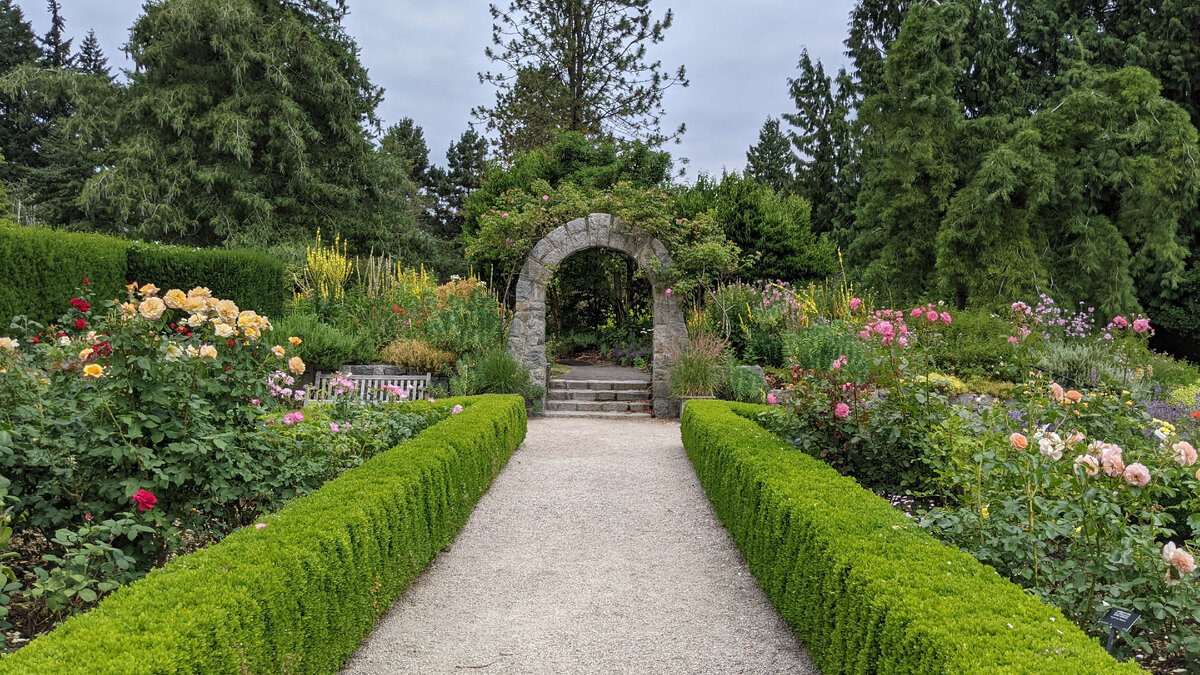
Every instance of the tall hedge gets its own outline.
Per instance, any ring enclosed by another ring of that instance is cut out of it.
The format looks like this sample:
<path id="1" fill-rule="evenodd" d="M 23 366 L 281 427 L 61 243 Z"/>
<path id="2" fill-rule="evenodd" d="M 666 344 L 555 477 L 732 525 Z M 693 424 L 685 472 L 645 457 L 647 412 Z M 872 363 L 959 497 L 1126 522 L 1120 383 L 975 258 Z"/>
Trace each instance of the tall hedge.
<path id="1" fill-rule="evenodd" d="M 749 419 L 767 407 L 696 399 L 685 406 L 682 419 L 683 443 L 718 516 L 743 554 L 752 574 L 824 673 L 1052 674 L 1067 673 L 1141 673 L 1136 664 L 1119 664 L 1055 608 L 1030 595 L 966 553 L 940 543 L 887 502 L 820 461 L 790 447 Z"/>
<path id="2" fill-rule="evenodd" d="M 72 674 L 336 673 L 391 604 L 455 535 L 526 433 L 525 404 L 520 396 L 487 396 L 439 401 L 439 405 L 463 404 L 465 410 L 425 430 L 415 439 L 377 456 L 265 519 L 266 528 L 244 528 L 210 548 L 181 557 L 105 599 L 95 609 L 73 618 L 10 656 L 0 658 L 0 674 Z"/>
<path id="3" fill-rule="evenodd" d="M 153 283 L 163 289 L 207 286 L 216 296 L 234 300 L 240 307 L 254 310 L 269 317 L 280 317 L 291 287 L 282 262 L 266 254 L 251 250 L 203 249 L 147 244 L 105 235 L 20 226 L 0 221 L 0 313 L 0 333 L 15 315 L 23 315 L 41 323 L 53 321 L 63 314 L 82 279 L 88 278 L 99 299 L 124 298 L 124 284 L 131 282 Z"/>
<path id="4" fill-rule="evenodd" d="M 69 308 L 67 304 L 85 277 L 101 298 L 115 298 L 122 294 L 126 279 L 126 253 L 130 242 L 107 236 L 18 226 L 7 222 L 0 225 L 0 308 L 0 333 L 4 330 L 15 315 L 22 315 L 44 324 L 56 320 Z"/>
<path id="5" fill-rule="evenodd" d="M 175 246 L 165 246 L 134 243 L 129 249 L 126 275 L 129 281 L 154 284 L 162 289 L 179 288 L 185 291 L 195 286 L 207 286 L 216 297 L 231 299 L 243 309 L 251 309 L 269 317 L 281 317 L 284 305 L 290 296 L 291 283 L 287 280 L 284 263 L 268 254 L 248 249 L 197 249 Z"/>

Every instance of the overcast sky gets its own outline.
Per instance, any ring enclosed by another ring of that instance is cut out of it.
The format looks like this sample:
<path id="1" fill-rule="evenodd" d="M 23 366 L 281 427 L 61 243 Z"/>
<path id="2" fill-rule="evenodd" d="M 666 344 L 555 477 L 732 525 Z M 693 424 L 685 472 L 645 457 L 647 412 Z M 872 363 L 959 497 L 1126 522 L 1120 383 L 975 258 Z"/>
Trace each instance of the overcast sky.
<path id="1" fill-rule="evenodd" d="M 702 172 L 719 174 L 722 169 L 744 169 L 746 149 L 755 142 L 764 119 L 793 110 L 786 83 L 793 74 L 802 46 L 824 62 L 828 73 L 845 63 L 842 44 L 853 0 L 656 0 L 651 6 L 658 17 L 672 7 L 676 21 L 661 44 L 651 50 L 649 57 L 661 60 L 669 73 L 683 63 L 692 86 L 668 90 L 664 103 L 667 113 L 663 128 L 672 130 L 684 122 L 688 127 L 682 143 L 667 148 L 675 158 L 689 157 L 688 179 Z M 378 111 L 385 125 L 408 115 L 423 127 L 433 164 L 443 164 L 446 148 L 468 127 L 471 107 L 493 102 L 495 89 L 479 83 L 477 73 L 490 67 L 482 51 L 491 41 L 491 22 L 487 2 L 478 0 L 351 0 L 347 28 L 361 49 L 361 57 L 374 83 L 385 88 L 385 98 Z M 130 27 L 142 10 L 141 0 L 61 0 L 68 34 L 74 36 L 76 49 L 89 28 L 94 28 L 114 71 L 130 65 L 121 51 Z M 39 35 L 47 31 L 48 21 L 43 0 L 17 0 Z"/>

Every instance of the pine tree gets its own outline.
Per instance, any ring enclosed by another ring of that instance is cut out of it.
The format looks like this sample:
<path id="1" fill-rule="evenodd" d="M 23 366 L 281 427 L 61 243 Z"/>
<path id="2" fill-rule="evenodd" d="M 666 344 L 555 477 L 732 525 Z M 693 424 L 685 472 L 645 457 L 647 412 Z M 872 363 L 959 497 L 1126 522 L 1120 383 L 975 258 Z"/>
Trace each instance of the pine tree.
<path id="1" fill-rule="evenodd" d="M 746 175 L 768 186 L 777 193 L 783 193 L 793 189 L 796 179 L 792 169 L 798 160 L 791 150 L 791 144 L 780 128 L 779 118 L 768 117 L 760 131 L 758 142 L 747 151 L 747 164 Z"/>
<path id="2" fill-rule="evenodd" d="M 851 13 L 850 29 L 844 44 L 847 48 L 846 54 L 851 60 L 856 82 L 857 94 L 862 97 L 880 93 L 884 88 L 885 67 L 884 62 L 889 49 L 900 33 L 902 23 L 908 9 L 913 3 L 909 0 L 859 0 Z"/>
<path id="3" fill-rule="evenodd" d="M 408 181 L 399 165 L 376 152 L 363 121 L 377 125 L 374 111 L 382 95 L 358 60 L 356 45 L 338 22 L 340 8 L 315 0 L 285 4 L 243 0 L 166 0 L 150 4 L 132 28 L 128 48 L 135 65 L 115 126 L 120 133 L 105 169 L 90 180 L 84 191 L 85 206 L 143 236 L 199 244 L 261 244 L 308 239 L 317 228 L 340 234 L 356 249 L 394 250 L 402 231 L 415 229 L 418 213 L 404 198 L 413 191 L 398 188 Z"/>
<path id="4" fill-rule="evenodd" d="M 871 134 L 864 139 L 862 184 L 856 212 L 858 234 L 850 250 L 852 261 L 865 268 L 865 278 L 873 287 L 890 289 L 894 301 L 914 300 L 927 292 L 933 283 L 936 233 L 959 178 L 958 142 L 963 120 L 962 107 L 953 94 L 963 66 L 961 46 L 968 13 L 960 4 L 945 4 L 934 8 L 916 5 L 907 11 L 902 31 L 888 52 L 881 92 L 868 96 L 861 107 L 862 123 Z"/>
<path id="5" fill-rule="evenodd" d="M 555 130 L 576 131 L 601 139 L 642 140 L 654 147 L 685 132 L 682 125 L 668 137 L 660 131 L 663 93 L 672 86 L 688 86 L 683 66 L 671 74 L 664 72 L 660 61 L 647 61 L 647 47 L 661 43 L 674 18 L 669 9 L 662 20 L 654 20 L 647 0 L 558 0 L 547 2 L 512 0 L 506 10 L 490 5 L 493 22 L 492 44 L 484 52 L 491 60 L 505 66 L 501 72 L 480 72 L 480 81 L 497 86 L 495 105 L 476 108 L 472 113 L 499 137 L 495 139 L 502 156 L 509 158 L 549 142 Z"/>
<path id="6" fill-rule="evenodd" d="M 81 45 L 80 52 L 75 58 L 75 66 L 80 72 L 101 76 L 109 80 L 112 79 L 106 58 L 93 29 L 90 28 Z"/>
<path id="7" fill-rule="evenodd" d="M 45 36 L 41 38 L 42 48 L 41 64 L 49 68 L 68 68 L 73 66 L 74 58 L 71 53 L 72 38 L 65 38 L 65 20 L 61 14 L 61 4 L 56 0 L 47 0 L 47 7 L 51 20 L 51 25 Z"/>
<path id="8" fill-rule="evenodd" d="M 402 162 L 409 180 L 419 186 L 424 186 L 428 183 L 429 151 L 425 141 L 423 129 L 410 118 L 406 117 L 388 127 L 380 139 L 380 151 L 394 157 Z"/>
<path id="9" fill-rule="evenodd" d="M 467 198 L 481 187 L 487 164 L 487 139 L 472 129 L 468 129 L 454 142 L 450 145 L 446 153 L 447 168 L 432 167 L 429 172 L 431 189 L 436 199 L 434 208 L 433 231 L 435 235 L 449 239 L 457 237 L 462 231 L 464 219 L 463 208 Z"/>
<path id="10" fill-rule="evenodd" d="M 0 93 L 0 155 L 6 157 L 7 163 L 0 166 L 0 181 L 11 183 L 19 179 L 23 169 L 36 159 L 36 141 L 38 126 L 25 109 L 20 99 L 12 95 Z M 21 9 L 11 0 L 0 0 L 0 80 L 19 66 L 36 62 L 40 54 L 31 24 L 25 20 Z"/>

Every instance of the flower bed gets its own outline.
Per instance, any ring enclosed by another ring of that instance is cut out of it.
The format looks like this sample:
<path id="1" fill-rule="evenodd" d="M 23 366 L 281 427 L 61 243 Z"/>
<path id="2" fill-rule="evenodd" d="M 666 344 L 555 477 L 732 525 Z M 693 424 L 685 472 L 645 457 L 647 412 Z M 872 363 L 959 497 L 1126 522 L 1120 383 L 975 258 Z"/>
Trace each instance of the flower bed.
<path id="1" fill-rule="evenodd" d="M 255 525 L 236 532 L 210 548 L 179 558 L 104 600 L 96 609 L 66 621 L 59 629 L 0 661 L 1 673 L 302 672 L 336 672 L 394 600 L 465 523 L 474 505 L 525 436 L 525 406 L 520 396 L 492 396 L 441 401 L 462 406 L 461 411 L 400 446 L 380 454 Z"/>
<path id="2" fill-rule="evenodd" d="M 1139 672 L 1136 666 L 1118 664 L 1058 611 L 1026 593 L 967 554 L 939 543 L 890 505 L 820 461 L 796 451 L 747 418 L 765 407 L 712 401 L 692 401 L 685 407 L 682 423 L 684 444 L 707 494 L 762 587 L 824 672 L 994 672 L 1063 673 Z"/>

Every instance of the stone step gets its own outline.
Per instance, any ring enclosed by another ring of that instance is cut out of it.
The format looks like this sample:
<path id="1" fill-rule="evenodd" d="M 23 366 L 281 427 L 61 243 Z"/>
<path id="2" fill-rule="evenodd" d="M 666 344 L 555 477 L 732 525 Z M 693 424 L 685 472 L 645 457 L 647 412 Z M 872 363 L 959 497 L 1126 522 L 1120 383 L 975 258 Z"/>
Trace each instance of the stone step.
<path id="1" fill-rule="evenodd" d="M 592 418 L 621 419 L 653 419 L 651 413 L 637 412 L 608 412 L 586 411 L 568 411 L 546 410 L 541 414 L 545 417 L 569 417 Z"/>
<path id="2" fill-rule="evenodd" d="M 618 413 L 631 412 L 644 412 L 649 413 L 652 409 L 652 404 L 648 401 L 597 401 L 575 400 L 547 400 L 544 408 L 548 411 L 595 412 L 614 412 Z"/>
<path id="3" fill-rule="evenodd" d="M 552 389 L 547 391 L 547 398 L 554 401 L 563 400 L 602 401 L 648 401 L 652 398 L 649 389 L 613 390 Z"/>
<path id="4" fill-rule="evenodd" d="M 548 390 L 630 390 L 650 387 L 650 379 L 626 380 L 564 380 L 552 378 L 549 382 Z"/>

